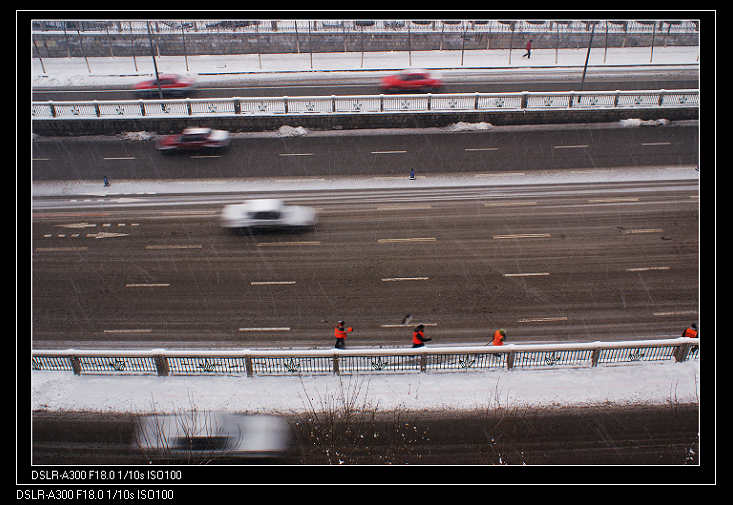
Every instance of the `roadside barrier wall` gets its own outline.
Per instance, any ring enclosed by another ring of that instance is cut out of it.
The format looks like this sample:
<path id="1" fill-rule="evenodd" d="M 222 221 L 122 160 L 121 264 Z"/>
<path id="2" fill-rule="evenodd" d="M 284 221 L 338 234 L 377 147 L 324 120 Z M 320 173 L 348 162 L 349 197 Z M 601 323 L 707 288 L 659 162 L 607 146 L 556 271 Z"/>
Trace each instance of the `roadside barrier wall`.
<path id="1" fill-rule="evenodd" d="M 162 349 L 140 350 L 32 350 L 32 370 L 41 371 L 67 371 L 79 375 L 156 375 L 160 376 L 221 375 L 269 376 L 288 375 L 312 375 L 325 374 L 348 375 L 371 373 L 392 374 L 396 373 L 457 372 L 473 370 L 512 369 L 546 369 L 628 365 L 639 362 L 681 362 L 691 359 L 699 359 L 699 339 L 679 338 L 659 340 L 553 344 L 455 347 L 427 347 L 412 349 L 240 350 L 207 351 L 203 350 L 168 350 Z"/>
<path id="2" fill-rule="evenodd" d="M 679 90 L 596 91 L 487 93 L 325 96 L 297 97 L 239 97 L 215 99 L 141 100 L 56 102 L 31 102 L 33 134 L 50 136 L 65 136 L 114 134 L 129 131 L 176 132 L 188 126 L 212 127 L 236 132 L 276 130 L 283 125 L 298 126 L 316 130 L 373 128 L 412 128 L 444 126 L 459 122 L 486 122 L 496 125 L 589 122 L 609 122 L 634 118 L 645 120 L 665 118 L 671 120 L 697 119 L 699 114 L 699 89 Z"/>

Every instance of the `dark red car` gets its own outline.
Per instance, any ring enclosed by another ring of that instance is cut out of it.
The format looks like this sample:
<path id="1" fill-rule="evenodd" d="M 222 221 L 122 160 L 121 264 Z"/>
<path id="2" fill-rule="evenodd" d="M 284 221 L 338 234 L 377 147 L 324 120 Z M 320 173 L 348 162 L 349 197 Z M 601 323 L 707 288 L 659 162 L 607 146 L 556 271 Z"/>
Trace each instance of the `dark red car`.
<path id="1" fill-rule="evenodd" d="M 426 70 L 422 69 L 406 69 L 400 73 L 382 78 L 381 86 L 381 90 L 388 93 L 395 92 L 439 92 L 443 85 L 441 80 Z"/>
<path id="2" fill-rule="evenodd" d="M 134 89 L 137 94 L 141 96 L 152 96 L 154 97 L 158 95 L 158 80 L 160 83 L 160 88 L 164 96 L 180 96 L 188 94 L 195 89 L 195 80 L 191 78 L 185 77 L 175 74 L 159 74 L 159 80 L 154 79 L 138 83 L 134 85 Z"/>
<path id="3" fill-rule="evenodd" d="M 192 127 L 184 129 L 182 133 L 161 137 L 156 144 L 156 148 L 162 152 L 187 151 L 194 151 L 212 149 L 222 149 L 226 147 L 230 144 L 230 135 L 228 131 L 205 128 Z"/>

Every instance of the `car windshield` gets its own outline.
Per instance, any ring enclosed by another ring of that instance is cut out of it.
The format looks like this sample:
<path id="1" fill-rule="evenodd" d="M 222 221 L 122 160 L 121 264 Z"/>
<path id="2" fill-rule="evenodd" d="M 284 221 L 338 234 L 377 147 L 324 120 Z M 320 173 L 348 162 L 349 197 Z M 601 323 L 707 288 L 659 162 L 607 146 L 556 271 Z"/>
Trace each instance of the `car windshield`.
<path id="1" fill-rule="evenodd" d="M 264 220 L 275 220 L 280 218 L 280 211 L 259 211 L 257 212 L 251 212 L 249 216 L 253 219 Z"/>

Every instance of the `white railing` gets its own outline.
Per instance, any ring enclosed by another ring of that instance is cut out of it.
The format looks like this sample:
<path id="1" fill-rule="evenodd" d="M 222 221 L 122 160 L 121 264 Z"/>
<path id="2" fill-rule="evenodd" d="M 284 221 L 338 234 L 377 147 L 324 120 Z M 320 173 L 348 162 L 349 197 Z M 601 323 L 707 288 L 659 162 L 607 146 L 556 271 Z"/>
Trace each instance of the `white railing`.
<path id="1" fill-rule="evenodd" d="M 484 93 L 453 93 L 394 95 L 310 96 L 288 97 L 245 97 L 194 99 L 95 101 L 63 102 L 59 101 L 32 102 L 31 117 L 38 119 L 83 119 L 187 117 L 304 115 L 313 114 L 374 114 L 416 112 L 469 112 L 474 111 L 604 109 L 699 107 L 699 89 L 683 89 L 678 90 L 589 91 Z"/>
<path id="2" fill-rule="evenodd" d="M 500 369 L 538 369 L 590 367 L 610 364 L 619 365 L 643 362 L 685 361 L 699 358 L 699 338 L 679 338 L 660 340 L 552 344 L 455 347 L 425 347 L 416 349 L 280 350 L 168 350 L 162 349 L 140 350 L 32 350 L 32 370 L 45 371 L 70 371 L 78 375 L 96 374 L 117 375 L 247 375 L 291 375 L 436 372 Z"/>
<path id="3" fill-rule="evenodd" d="M 203 33 L 297 33 L 301 35 L 324 33 L 385 32 L 389 33 L 426 32 L 449 33 L 464 32 L 537 32 L 589 33 L 595 23 L 596 32 L 623 33 L 676 33 L 699 33 L 699 23 L 694 20 L 599 20 L 480 20 L 372 20 L 368 19 L 350 20 L 306 20 L 271 20 L 267 19 L 251 20 L 151 20 L 150 26 L 152 33 L 180 35 L 182 31 L 188 34 Z M 32 25 L 32 33 L 59 32 L 76 33 L 77 29 L 82 33 L 130 33 L 147 34 L 148 23 L 144 20 L 96 21 L 92 20 L 78 21 L 44 21 L 39 20 Z"/>

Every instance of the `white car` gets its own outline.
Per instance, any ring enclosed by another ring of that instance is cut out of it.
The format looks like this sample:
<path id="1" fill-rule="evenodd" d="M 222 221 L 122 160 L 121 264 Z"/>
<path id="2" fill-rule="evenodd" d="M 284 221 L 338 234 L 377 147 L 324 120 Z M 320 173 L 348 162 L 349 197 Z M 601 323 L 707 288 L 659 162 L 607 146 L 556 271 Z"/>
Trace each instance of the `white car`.
<path id="1" fill-rule="evenodd" d="M 244 415 L 222 412 L 187 411 L 174 415 L 165 414 L 141 417 L 137 423 L 135 440 L 133 447 L 142 450 L 150 457 L 179 457 L 184 454 L 190 458 L 207 460 L 213 457 L 277 458 L 282 456 L 287 452 L 291 439 L 290 429 L 284 418 L 268 415 Z"/>
<path id="2" fill-rule="evenodd" d="M 314 228 L 317 222 L 316 212 L 312 207 L 285 205 L 283 201 L 276 199 L 260 199 L 248 201 L 242 204 L 228 205 L 223 208 L 221 216 L 221 227 L 232 229 L 299 229 Z"/>

